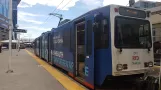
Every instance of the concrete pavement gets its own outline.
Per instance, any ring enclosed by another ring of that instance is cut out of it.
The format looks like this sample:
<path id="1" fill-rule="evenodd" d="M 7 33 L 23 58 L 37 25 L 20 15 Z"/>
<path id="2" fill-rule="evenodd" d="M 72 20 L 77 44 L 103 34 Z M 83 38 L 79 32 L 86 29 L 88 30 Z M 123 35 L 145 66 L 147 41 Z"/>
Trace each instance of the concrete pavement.
<path id="1" fill-rule="evenodd" d="M 8 50 L 4 50 L 6 51 L 2 51 L 2 53 L 0 53 L 0 90 L 65 90 L 65 88 L 54 78 L 40 65 L 30 56 L 29 56 L 25 50 L 21 50 L 18 54 L 18 56 L 15 55 L 17 55 L 17 51 L 15 50 L 12 51 L 12 55 L 11 66 L 14 72 L 12 73 L 6 73 L 6 72 L 8 69 L 8 54 L 9 54 Z"/>

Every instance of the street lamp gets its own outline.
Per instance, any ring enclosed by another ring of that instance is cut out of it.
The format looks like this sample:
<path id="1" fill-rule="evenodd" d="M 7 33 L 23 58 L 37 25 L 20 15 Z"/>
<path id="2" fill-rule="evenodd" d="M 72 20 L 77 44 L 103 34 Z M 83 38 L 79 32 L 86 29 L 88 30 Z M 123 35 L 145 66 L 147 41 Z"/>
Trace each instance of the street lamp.
<path id="1" fill-rule="evenodd" d="M 49 13 L 49 15 L 52 15 L 58 17 L 60 19 L 58 25 L 58 27 L 60 23 L 63 18 L 62 14 L 54 13 Z"/>

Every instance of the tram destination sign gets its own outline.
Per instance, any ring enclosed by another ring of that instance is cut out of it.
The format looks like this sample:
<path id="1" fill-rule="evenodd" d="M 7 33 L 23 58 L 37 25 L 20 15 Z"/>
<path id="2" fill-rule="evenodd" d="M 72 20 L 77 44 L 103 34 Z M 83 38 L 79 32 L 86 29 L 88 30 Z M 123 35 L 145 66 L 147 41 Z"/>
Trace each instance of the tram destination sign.
<path id="1" fill-rule="evenodd" d="M 119 9 L 119 13 L 120 15 L 133 17 L 140 18 L 146 18 L 146 12 L 141 10 L 131 9 L 133 8 L 120 7 Z"/>
<path id="2" fill-rule="evenodd" d="M 27 30 L 23 29 L 15 29 L 12 31 L 16 32 L 25 33 L 27 33 Z"/>

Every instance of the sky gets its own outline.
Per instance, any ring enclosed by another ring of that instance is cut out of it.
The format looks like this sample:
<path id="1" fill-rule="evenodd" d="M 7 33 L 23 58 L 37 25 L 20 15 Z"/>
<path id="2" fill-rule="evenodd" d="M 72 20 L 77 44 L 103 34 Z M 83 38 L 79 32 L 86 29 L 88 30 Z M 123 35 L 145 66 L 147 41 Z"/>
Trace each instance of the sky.
<path id="1" fill-rule="evenodd" d="M 24 29 L 28 30 L 26 34 L 21 33 L 21 38 L 31 38 L 33 39 L 41 35 L 41 33 L 48 31 L 50 31 L 52 27 L 53 28 L 57 27 L 59 20 L 60 19 L 54 16 L 49 16 L 49 13 L 53 13 L 51 12 L 62 14 L 64 19 L 71 19 L 71 20 L 91 10 L 96 8 L 105 6 L 111 4 L 123 5 L 125 6 L 128 4 L 129 0 L 63 0 L 65 1 L 61 0 L 21 0 L 20 4 L 18 6 L 18 28 Z M 161 1 L 159 0 L 147 0 L 150 1 Z M 56 8 L 59 4 L 59 6 L 56 10 Z M 137 1 L 139 0 L 134 0 Z"/>

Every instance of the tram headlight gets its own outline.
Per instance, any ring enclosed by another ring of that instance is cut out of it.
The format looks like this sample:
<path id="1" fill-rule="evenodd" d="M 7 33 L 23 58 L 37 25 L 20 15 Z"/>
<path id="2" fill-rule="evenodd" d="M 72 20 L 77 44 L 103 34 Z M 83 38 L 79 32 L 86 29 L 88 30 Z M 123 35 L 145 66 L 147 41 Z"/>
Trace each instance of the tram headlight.
<path id="1" fill-rule="evenodd" d="M 149 67 L 153 67 L 153 62 L 150 62 L 148 63 Z"/>
<path id="2" fill-rule="evenodd" d="M 117 64 L 117 68 L 116 66 L 117 71 L 121 71 L 123 69 L 123 65 L 121 64 Z"/>

